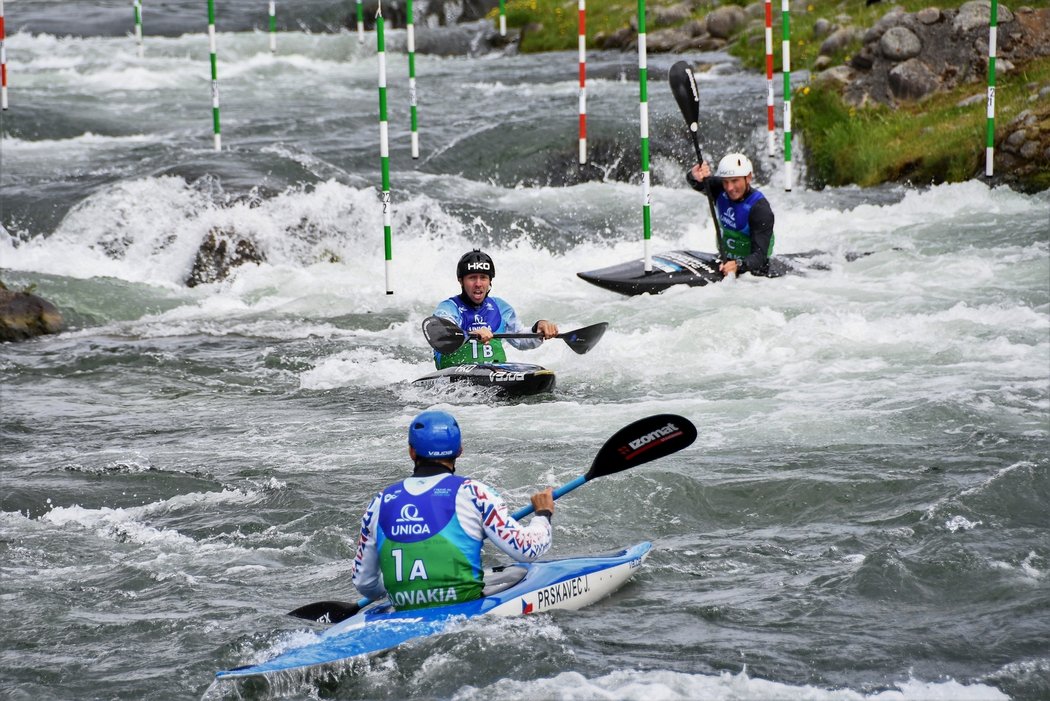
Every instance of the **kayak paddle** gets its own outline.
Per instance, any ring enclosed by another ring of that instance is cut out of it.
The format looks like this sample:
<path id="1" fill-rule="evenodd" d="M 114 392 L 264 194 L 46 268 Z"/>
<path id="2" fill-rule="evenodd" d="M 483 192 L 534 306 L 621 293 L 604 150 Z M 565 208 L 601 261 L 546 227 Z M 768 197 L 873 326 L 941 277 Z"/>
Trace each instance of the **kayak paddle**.
<path id="1" fill-rule="evenodd" d="M 447 355 L 454 352 L 467 342 L 467 333 L 453 321 L 444 317 L 428 316 L 422 323 L 423 332 L 429 344 L 440 353 Z M 607 321 L 570 331 L 557 334 L 556 338 L 562 339 L 576 354 L 585 354 L 601 339 L 608 326 Z M 542 338 L 542 334 L 528 332 L 524 333 L 498 333 L 493 335 L 494 338 Z"/>
<path id="2" fill-rule="evenodd" d="M 674 453 L 691 445 L 697 436 L 697 430 L 689 420 L 681 416 L 670 414 L 658 414 L 641 419 L 622 428 L 605 442 L 595 457 L 587 473 L 554 490 L 552 497 L 556 500 L 587 482 L 601 477 L 611 475 Z M 288 615 L 322 623 L 337 623 L 356 614 L 372 600 L 366 597 L 354 603 L 334 601 L 324 601 L 311 603 L 290 611 Z M 520 520 L 534 512 L 531 503 L 511 514 L 515 520 Z"/>
<path id="3" fill-rule="evenodd" d="M 698 163 L 703 163 L 703 159 L 699 139 L 699 97 L 698 88 L 692 71 L 686 61 L 678 61 L 671 68 L 669 72 L 669 81 L 671 89 L 689 130 L 696 154 Z M 720 256 L 724 258 L 723 243 L 716 214 L 714 202 L 709 191 L 707 198 L 716 236 L 716 242 Z"/>

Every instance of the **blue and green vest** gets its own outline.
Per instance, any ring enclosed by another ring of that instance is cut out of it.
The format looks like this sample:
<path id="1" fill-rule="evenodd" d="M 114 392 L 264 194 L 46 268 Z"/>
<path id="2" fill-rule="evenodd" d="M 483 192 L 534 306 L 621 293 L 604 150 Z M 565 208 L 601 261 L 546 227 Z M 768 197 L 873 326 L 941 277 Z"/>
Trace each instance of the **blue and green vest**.
<path id="1" fill-rule="evenodd" d="M 438 369 L 467 364 L 506 363 L 506 354 L 501 339 L 493 339 L 486 344 L 469 335 L 471 331 L 487 326 L 494 333 L 503 332 L 504 320 L 500 307 L 495 298 L 487 297 L 478 308 L 465 303 L 460 295 L 445 300 L 440 307 L 454 306 L 457 316 L 455 320 L 468 335 L 467 342 L 453 353 L 445 355 L 435 352 L 435 360 Z"/>
<path id="2" fill-rule="evenodd" d="M 432 489 L 419 495 L 411 495 L 400 481 L 383 490 L 378 522 L 377 545 L 384 586 L 396 610 L 408 610 L 469 601 L 480 597 L 483 585 L 481 562 L 482 541 L 473 539 L 464 532 L 456 513 L 457 492 L 465 479 L 451 474 L 441 479 Z"/>
<path id="3" fill-rule="evenodd" d="M 765 197 L 760 191 L 752 190 L 749 195 L 739 202 L 732 202 L 726 193 L 722 192 L 716 199 L 716 206 L 725 254 L 734 259 L 742 259 L 750 254 L 752 243 L 749 219 L 751 210 L 755 203 Z M 773 250 L 775 237 L 771 236 L 769 246 L 766 255 L 771 257 Z"/>

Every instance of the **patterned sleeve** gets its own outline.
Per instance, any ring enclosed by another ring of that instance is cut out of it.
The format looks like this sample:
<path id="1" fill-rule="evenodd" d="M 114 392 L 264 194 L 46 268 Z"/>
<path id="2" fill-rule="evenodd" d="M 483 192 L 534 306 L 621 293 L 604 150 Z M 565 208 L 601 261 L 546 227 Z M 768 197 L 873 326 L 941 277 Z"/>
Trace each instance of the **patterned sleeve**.
<path id="1" fill-rule="evenodd" d="M 500 298 L 492 298 L 498 307 L 503 321 L 502 328 L 497 332 L 520 333 L 531 332 L 533 328 L 524 326 L 518 317 L 514 309 L 507 302 Z M 539 347 L 542 343 L 542 339 L 536 338 L 516 338 L 514 339 L 503 339 L 517 349 L 522 350 L 533 349 Z"/>
<path id="2" fill-rule="evenodd" d="M 449 319 L 458 325 L 462 326 L 462 321 L 460 317 L 459 312 L 455 304 L 452 300 L 446 299 L 439 304 L 436 308 L 433 315 L 436 316 Z"/>
<path id="3" fill-rule="evenodd" d="M 352 580 L 355 587 L 362 595 L 374 599 L 379 599 L 387 594 L 382 584 L 376 539 L 376 534 L 381 494 L 377 494 L 373 499 L 362 518 L 360 535 L 352 571 Z"/>
<path id="4" fill-rule="evenodd" d="M 468 479 L 462 484 L 457 500 L 457 511 L 462 526 L 477 537 L 487 538 L 503 552 L 517 561 L 533 561 L 545 554 L 552 545 L 552 527 L 547 516 L 533 516 L 527 527 L 517 521 L 511 516 L 503 499 L 495 490 L 480 482 Z"/>

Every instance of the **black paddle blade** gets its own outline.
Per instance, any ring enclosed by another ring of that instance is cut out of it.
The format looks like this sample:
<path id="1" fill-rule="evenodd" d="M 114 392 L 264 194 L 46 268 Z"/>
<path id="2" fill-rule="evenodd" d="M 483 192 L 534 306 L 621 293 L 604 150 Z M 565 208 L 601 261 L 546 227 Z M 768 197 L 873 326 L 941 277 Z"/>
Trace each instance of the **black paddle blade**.
<path id="1" fill-rule="evenodd" d="M 558 335 L 558 337 L 563 339 L 570 348 L 577 354 L 584 354 L 594 347 L 603 336 L 608 326 L 608 322 L 600 322 L 600 323 L 578 329 Z"/>
<path id="2" fill-rule="evenodd" d="M 443 354 L 447 354 L 457 351 L 466 341 L 466 334 L 456 323 L 446 318 L 430 316 L 422 321 L 422 330 L 427 341 L 434 349 Z"/>
<path id="3" fill-rule="evenodd" d="M 695 134 L 698 130 L 699 112 L 699 94 L 692 70 L 685 61 L 678 61 L 671 68 L 669 72 L 669 81 L 672 92 L 687 123 L 691 132 Z"/>
<path id="4" fill-rule="evenodd" d="M 357 614 L 361 608 L 357 603 L 334 601 L 321 601 L 307 604 L 289 612 L 288 615 L 320 623 L 327 623 L 332 624 L 340 622 Z"/>
<path id="5" fill-rule="evenodd" d="M 697 429 L 689 420 L 679 415 L 661 414 L 643 418 L 621 429 L 603 445 L 585 476 L 587 480 L 616 473 L 666 456 L 688 447 L 697 438 Z"/>

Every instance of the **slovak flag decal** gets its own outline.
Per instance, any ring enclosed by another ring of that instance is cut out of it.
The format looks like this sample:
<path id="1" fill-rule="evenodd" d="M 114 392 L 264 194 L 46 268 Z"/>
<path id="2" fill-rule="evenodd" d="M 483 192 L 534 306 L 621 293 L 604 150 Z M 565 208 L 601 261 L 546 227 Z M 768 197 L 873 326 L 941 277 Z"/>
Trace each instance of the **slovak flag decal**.
<path id="1" fill-rule="evenodd" d="M 533 604 L 528 602 L 524 598 L 521 600 L 522 608 L 521 614 L 529 614 L 533 612 Z"/>

